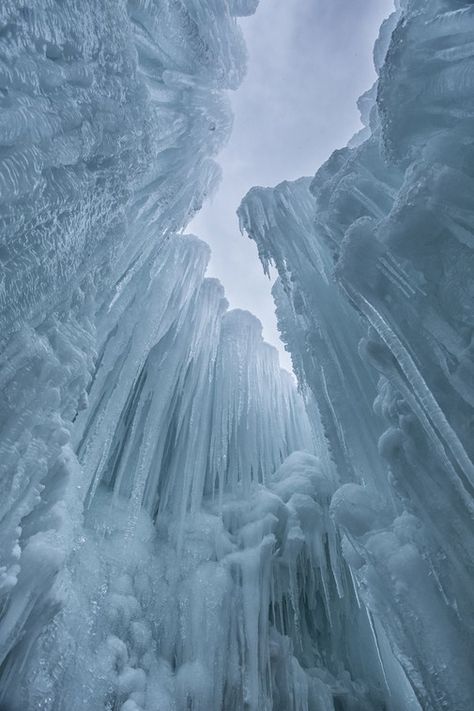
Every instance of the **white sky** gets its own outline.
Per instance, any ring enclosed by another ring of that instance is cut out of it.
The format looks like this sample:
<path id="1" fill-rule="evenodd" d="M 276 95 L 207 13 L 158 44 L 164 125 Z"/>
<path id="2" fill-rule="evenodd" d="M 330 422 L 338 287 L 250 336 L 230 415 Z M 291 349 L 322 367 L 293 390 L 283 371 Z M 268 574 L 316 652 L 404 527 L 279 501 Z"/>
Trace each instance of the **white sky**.
<path id="1" fill-rule="evenodd" d="M 188 229 L 210 244 L 213 253 L 207 275 L 218 277 L 223 284 L 231 307 L 248 309 L 262 321 L 265 339 L 278 348 L 282 365 L 291 370 L 291 362 L 278 337 L 270 282 L 263 274 L 254 242 L 240 235 L 235 212 L 243 196 L 254 185 L 272 186 L 284 180 L 313 174 L 335 149 L 344 146 L 360 126 L 356 100 L 373 83 L 375 76 L 372 60 L 372 49 L 380 24 L 393 8 L 393 0 L 261 0 L 255 16 L 239 20 L 245 36 L 249 55 L 247 76 L 239 90 L 230 94 L 234 115 L 234 129 L 228 144 L 219 156 L 224 175 L 217 195 L 203 207 Z"/>

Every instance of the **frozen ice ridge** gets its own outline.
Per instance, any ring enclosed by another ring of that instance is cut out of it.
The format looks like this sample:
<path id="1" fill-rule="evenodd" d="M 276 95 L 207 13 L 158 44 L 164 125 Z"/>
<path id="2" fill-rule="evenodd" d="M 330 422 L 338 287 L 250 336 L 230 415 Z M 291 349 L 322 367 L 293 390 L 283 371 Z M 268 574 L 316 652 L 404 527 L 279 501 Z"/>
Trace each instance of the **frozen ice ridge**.
<path id="1" fill-rule="evenodd" d="M 403 0 L 382 27 L 374 52 L 378 83 L 359 100 L 364 128 L 347 147 L 334 153 L 316 175 L 270 189 L 252 188 L 238 210 L 242 229 L 256 242 L 265 269 L 272 262 L 280 273 L 274 291 L 280 327 L 301 385 L 313 393 L 341 487 L 333 495 L 329 513 L 342 535 L 342 547 L 360 602 L 370 614 L 392 700 L 401 682 L 385 659 L 393 654 L 422 709 L 468 711 L 474 704 L 474 604 L 473 445 L 474 367 L 473 348 L 474 112 L 472 99 L 474 55 L 474 4 L 460 0 Z M 412 708 L 406 702 L 395 703 L 395 708 Z"/>

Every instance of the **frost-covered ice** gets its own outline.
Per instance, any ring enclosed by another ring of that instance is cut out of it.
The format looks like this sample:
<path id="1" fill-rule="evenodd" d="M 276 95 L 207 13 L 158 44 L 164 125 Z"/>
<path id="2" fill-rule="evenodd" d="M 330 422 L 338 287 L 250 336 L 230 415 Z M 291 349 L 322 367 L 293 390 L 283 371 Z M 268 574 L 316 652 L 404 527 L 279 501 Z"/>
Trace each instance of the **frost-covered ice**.
<path id="1" fill-rule="evenodd" d="M 324 451 L 318 463 L 312 454 L 318 427 L 311 424 L 291 376 L 280 369 L 276 351 L 263 342 L 260 323 L 250 313 L 228 310 L 221 284 L 205 277 L 209 248 L 193 236 L 178 236 L 215 183 L 219 171 L 212 158 L 228 133 L 231 118 L 223 90 L 236 87 L 243 75 L 245 54 L 235 15 L 252 13 L 256 2 L 62 3 L 45 1 L 28 8 L 11 1 L 2 4 L 0 159 L 2 393 L 1 422 L 0 704 L 10 709 L 110 709 L 313 708 L 333 708 L 333 695 L 368 700 L 369 688 L 349 676 L 350 656 L 332 652 L 351 617 L 350 603 L 338 601 L 344 568 L 328 506 L 334 476 Z M 305 620 L 305 597 L 318 613 Z"/>
<path id="2" fill-rule="evenodd" d="M 70 565 L 67 601 L 54 627 L 44 634 L 30 663 L 30 682 L 26 705 L 35 709 L 44 699 L 54 698 L 58 708 L 79 709 L 86 708 L 207 709 L 333 709 L 333 697 L 359 699 L 359 708 L 379 708 L 370 704 L 363 685 L 353 683 L 347 673 L 341 676 L 341 659 L 337 653 L 345 627 L 352 624 L 351 598 L 338 601 L 336 576 L 346 575 L 338 551 L 336 530 L 329 516 L 329 501 L 335 482 L 320 473 L 320 463 L 310 454 L 295 451 L 264 486 L 253 483 L 250 493 L 227 493 L 218 504 L 212 496 L 205 497 L 199 510 L 187 517 L 183 527 L 172 513 L 162 512 L 155 527 L 143 509 L 135 522 L 134 536 L 129 535 L 130 507 L 127 498 L 117 497 L 106 486 L 98 488 Z M 316 634 L 326 640 L 319 650 L 315 647 Z M 308 614 L 307 597 L 313 614 Z M 123 555 L 124 541 L 129 555 Z"/>
<path id="3" fill-rule="evenodd" d="M 471 711 L 473 698 L 472 408 L 474 403 L 472 344 L 472 78 L 474 19 L 471 3 L 449 0 L 403 2 L 383 26 L 374 54 L 380 80 L 359 102 L 366 127 L 311 178 L 250 192 L 239 210 L 242 228 L 257 242 L 265 268 L 273 261 L 280 275 L 274 290 L 282 336 L 291 352 L 300 387 L 279 366 L 277 352 L 262 340 L 261 325 L 251 313 L 229 309 L 220 283 L 205 276 L 210 249 L 197 238 L 182 232 L 219 177 L 215 156 L 232 126 L 225 90 L 237 88 L 245 70 L 245 50 L 236 18 L 256 11 L 257 0 L 38 1 L 29 5 L 7 0 L 0 7 L 0 386 L 0 707 L 13 711 L 265 711 L 416 711 L 420 709 Z"/>
<path id="4" fill-rule="evenodd" d="M 472 3 L 450 0 L 403 2 L 383 26 L 373 54 L 380 79 L 359 102 L 365 127 L 347 147 L 334 153 L 313 178 L 279 185 L 274 189 L 252 188 L 239 209 L 241 228 L 256 241 L 265 268 L 274 262 L 280 275 L 274 291 L 280 325 L 299 378 L 315 395 L 328 442 L 343 486 L 333 495 L 331 513 L 343 535 L 343 549 L 362 603 L 372 613 L 378 643 L 393 650 L 424 709 L 471 709 L 474 701 L 473 508 L 473 288 L 473 137 L 472 83 L 474 16 Z M 389 687 L 399 683 L 386 672 Z"/>

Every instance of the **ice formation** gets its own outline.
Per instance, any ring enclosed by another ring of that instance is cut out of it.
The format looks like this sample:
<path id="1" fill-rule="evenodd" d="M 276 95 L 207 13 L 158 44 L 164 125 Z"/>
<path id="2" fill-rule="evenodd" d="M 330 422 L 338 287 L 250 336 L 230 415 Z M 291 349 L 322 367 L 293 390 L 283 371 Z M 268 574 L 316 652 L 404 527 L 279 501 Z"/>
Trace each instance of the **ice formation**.
<path id="1" fill-rule="evenodd" d="M 279 367 L 277 352 L 263 341 L 259 321 L 247 312 L 229 309 L 220 283 L 205 276 L 210 250 L 200 239 L 182 232 L 220 177 L 214 158 L 232 126 L 225 90 L 237 88 L 245 70 L 245 50 L 236 17 L 254 13 L 258 0 L 39 0 L 29 4 L 6 0 L 0 6 L 0 472 L 0 709 L 7 711 L 362 711 L 471 710 L 474 701 L 473 664 L 472 407 L 474 403 L 472 348 L 472 107 L 473 5 L 459 0 L 405 1 L 384 24 L 374 52 L 379 81 L 359 102 L 365 128 L 311 178 L 249 192 L 238 212 L 242 228 L 256 241 L 265 267 L 274 262 L 280 274 L 274 290 L 281 333 L 291 353 L 299 385 Z"/>
<path id="2" fill-rule="evenodd" d="M 332 497 L 331 514 L 343 536 L 343 550 L 362 603 L 373 616 L 376 634 L 397 657 L 422 709 L 471 709 L 474 702 L 473 509 L 473 450 L 472 429 L 474 400 L 473 335 L 473 198 L 471 193 L 474 119 L 472 108 L 474 5 L 458 0 L 406 0 L 383 25 L 374 53 L 379 79 L 359 103 L 365 127 L 346 148 L 335 152 L 313 178 L 282 184 L 273 189 L 252 188 L 239 209 L 241 227 L 257 244 L 265 268 L 273 262 L 280 273 L 274 291 L 281 329 L 300 381 L 313 392 L 342 485 Z M 386 671 L 389 688 L 397 684 Z"/>

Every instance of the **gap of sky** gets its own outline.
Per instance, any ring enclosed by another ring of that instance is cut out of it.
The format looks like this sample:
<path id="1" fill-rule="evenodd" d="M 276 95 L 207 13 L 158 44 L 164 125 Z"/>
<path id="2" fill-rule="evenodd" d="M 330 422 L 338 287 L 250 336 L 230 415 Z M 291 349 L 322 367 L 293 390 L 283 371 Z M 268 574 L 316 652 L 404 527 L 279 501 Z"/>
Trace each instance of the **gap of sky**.
<path id="1" fill-rule="evenodd" d="M 229 94 L 235 119 L 231 139 L 218 157 L 223 170 L 223 180 L 214 198 L 206 203 L 188 228 L 211 245 L 212 255 L 207 275 L 219 278 L 223 284 L 231 307 L 247 309 L 261 320 L 265 339 L 279 349 L 281 365 L 291 371 L 291 360 L 279 339 L 271 290 L 272 282 L 263 275 L 255 244 L 239 233 L 236 210 L 243 196 L 253 185 L 272 186 L 280 182 L 314 174 L 335 149 L 343 147 L 360 128 L 360 119 L 356 104 L 358 98 L 376 79 L 372 57 L 372 49 L 382 21 L 393 10 L 393 0 L 261 0 L 255 15 L 240 20 L 248 51 L 248 71 L 242 86 Z"/>

